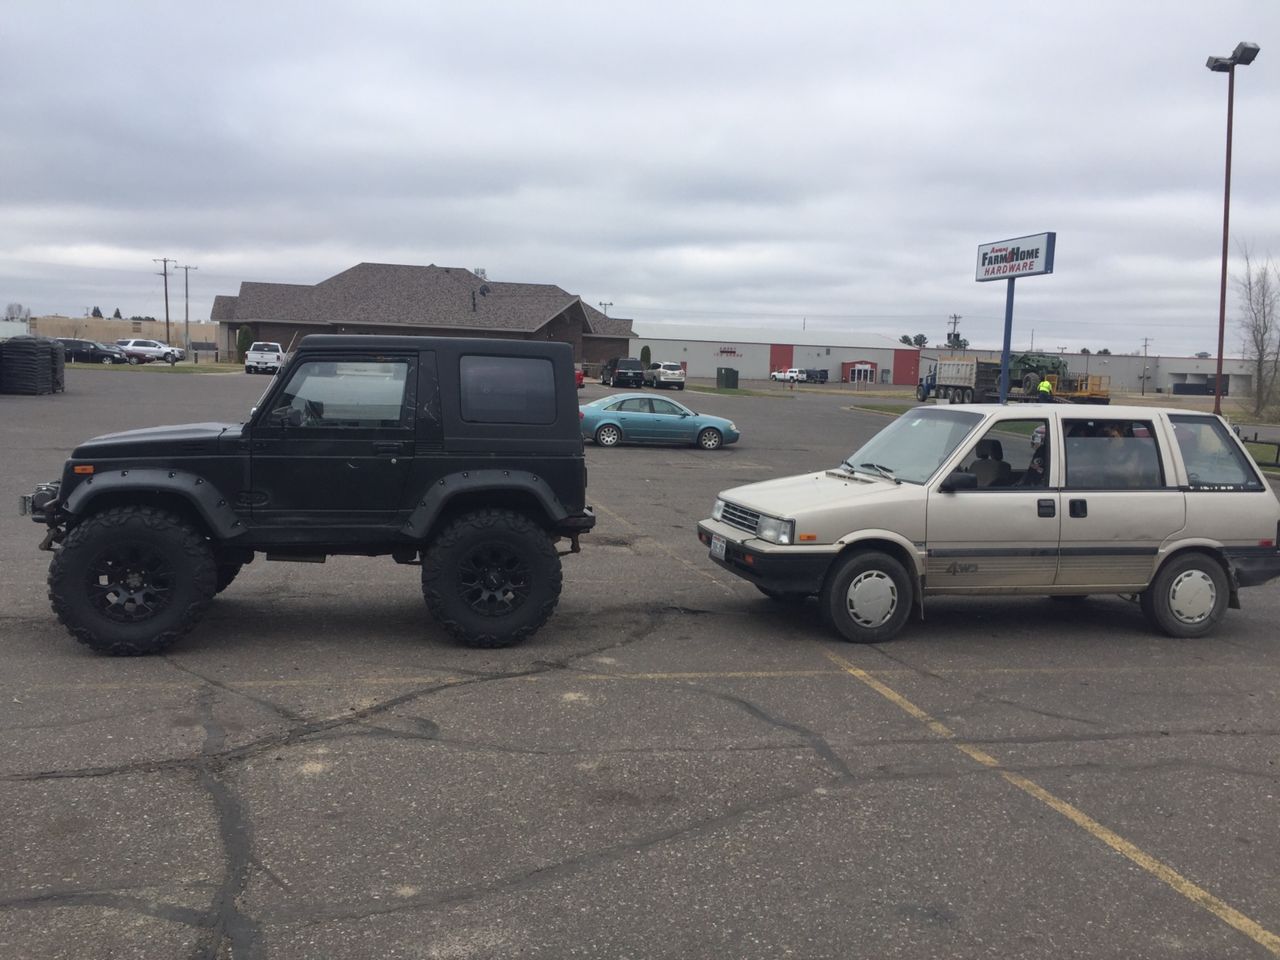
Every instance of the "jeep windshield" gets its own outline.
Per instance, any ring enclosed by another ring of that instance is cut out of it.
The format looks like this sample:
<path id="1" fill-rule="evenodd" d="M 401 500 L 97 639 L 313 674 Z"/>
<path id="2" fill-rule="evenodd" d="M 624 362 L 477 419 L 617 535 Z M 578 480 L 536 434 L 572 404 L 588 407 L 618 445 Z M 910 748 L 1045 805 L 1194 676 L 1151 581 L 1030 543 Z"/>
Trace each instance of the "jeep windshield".
<path id="1" fill-rule="evenodd" d="M 909 411 L 880 432 L 845 460 L 843 466 L 846 470 L 883 479 L 918 484 L 926 483 L 982 420 L 981 414 L 938 407 L 923 407 Z"/>

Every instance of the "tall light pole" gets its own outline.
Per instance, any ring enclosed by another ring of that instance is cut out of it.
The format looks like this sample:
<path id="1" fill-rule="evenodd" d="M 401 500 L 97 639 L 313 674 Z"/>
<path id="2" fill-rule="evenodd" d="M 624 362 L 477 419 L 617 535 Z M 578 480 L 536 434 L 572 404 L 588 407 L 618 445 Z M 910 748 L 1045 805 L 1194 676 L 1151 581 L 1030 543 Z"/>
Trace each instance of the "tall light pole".
<path id="1" fill-rule="evenodd" d="M 1260 48 L 1255 43 L 1240 42 L 1229 57 L 1209 57 L 1206 63 L 1207 68 L 1215 72 L 1224 72 L 1228 74 L 1228 92 L 1223 231 L 1217 362 L 1214 393 L 1214 414 L 1221 415 L 1221 400 L 1228 260 L 1233 111 L 1234 89 L 1234 70 L 1237 65 L 1249 65 L 1256 57 Z"/>
<path id="2" fill-rule="evenodd" d="M 188 353 L 192 353 L 191 344 L 189 333 L 189 271 L 199 267 L 189 265 L 175 266 L 175 269 L 184 270 L 184 348 Z"/>

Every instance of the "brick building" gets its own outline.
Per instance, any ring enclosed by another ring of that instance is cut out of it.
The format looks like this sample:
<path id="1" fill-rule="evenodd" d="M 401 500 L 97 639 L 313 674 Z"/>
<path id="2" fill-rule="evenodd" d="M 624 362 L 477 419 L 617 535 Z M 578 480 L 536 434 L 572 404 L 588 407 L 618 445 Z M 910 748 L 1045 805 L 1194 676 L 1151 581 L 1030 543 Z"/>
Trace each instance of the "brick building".
<path id="1" fill-rule="evenodd" d="M 233 356 L 238 329 L 248 326 L 254 340 L 278 341 L 286 348 L 309 333 L 344 333 L 492 337 L 556 340 L 571 343 L 576 361 L 598 364 L 614 356 L 627 356 L 632 331 L 630 320 L 611 318 L 556 285 L 489 281 L 471 270 L 447 267 L 362 263 L 314 285 L 242 282 L 238 295 L 218 295 L 214 301 L 210 319 L 219 324 L 219 346 Z"/>

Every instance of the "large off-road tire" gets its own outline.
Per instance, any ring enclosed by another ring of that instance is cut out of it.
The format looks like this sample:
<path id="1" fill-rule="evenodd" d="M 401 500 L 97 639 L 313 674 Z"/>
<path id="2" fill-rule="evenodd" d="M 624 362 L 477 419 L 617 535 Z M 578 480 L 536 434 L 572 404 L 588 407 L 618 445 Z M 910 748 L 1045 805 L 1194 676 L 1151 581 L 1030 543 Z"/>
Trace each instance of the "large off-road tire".
<path id="1" fill-rule="evenodd" d="M 215 592 L 219 594 L 229 587 L 242 569 L 243 563 L 218 563 L 216 569 L 217 571 Z"/>
<path id="2" fill-rule="evenodd" d="M 72 528 L 51 562 L 48 578 L 49 597 L 56 616 L 76 639 L 99 652 L 119 656 L 149 655 L 166 649 L 199 622 L 217 587 L 217 568 L 211 547 L 202 535 L 179 516 L 157 508 L 138 506 L 113 507 L 88 518 Z"/>
<path id="3" fill-rule="evenodd" d="M 874 643 L 889 640 L 900 631 L 909 617 L 913 602 L 913 583 L 901 564 L 890 555 L 877 551 L 867 551 L 850 555 L 829 576 L 820 598 L 822 613 L 844 639 L 856 643 Z"/>
<path id="4" fill-rule="evenodd" d="M 547 532 L 524 515 L 508 510 L 484 509 L 456 518 L 431 544 L 423 558 L 422 583 L 424 598 L 433 617 L 459 642 L 469 647 L 496 648 L 518 644 L 545 624 L 557 604 L 563 582 L 560 558 Z"/>
<path id="5" fill-rule="evenodd" d="M 1224 618 L 1229 600 L 1229 585 L 1226 573 L 1219 562 L 1207 554 L 1193 552 L 1175 556 L 1161 566 L 1147 590 L 1140 595 L 1140 605 L 1151 624 L 1172 638 L 1196 638 L 1208 633 Z"/>

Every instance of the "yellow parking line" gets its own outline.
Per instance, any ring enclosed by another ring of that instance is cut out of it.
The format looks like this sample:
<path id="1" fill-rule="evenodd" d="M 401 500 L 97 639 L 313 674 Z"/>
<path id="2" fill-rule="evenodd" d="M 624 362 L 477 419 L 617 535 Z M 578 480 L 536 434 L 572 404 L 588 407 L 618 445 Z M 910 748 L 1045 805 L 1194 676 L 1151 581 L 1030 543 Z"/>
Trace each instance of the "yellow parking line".
<path id="1" fill-rule="evenodd" d="M 975 761 L 1000 773 L 1004 780 L 1051 808 L 1185 897 L 1262 946 L 1274 955 L 1280 956 L 1280 937 L 1196 884 L 1166 864 L 1141 850 L 1070 803 L 1056 796 L 1028 778 L 1001 768 L 999 761 L 990 755 L 959 740 L 956 733 L 876 678 L 833 652 L 824 650 L 824 654 L 846 672 L 890 701 Z"/>

